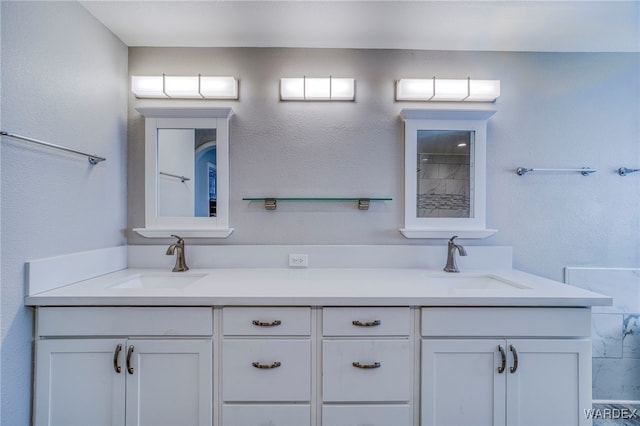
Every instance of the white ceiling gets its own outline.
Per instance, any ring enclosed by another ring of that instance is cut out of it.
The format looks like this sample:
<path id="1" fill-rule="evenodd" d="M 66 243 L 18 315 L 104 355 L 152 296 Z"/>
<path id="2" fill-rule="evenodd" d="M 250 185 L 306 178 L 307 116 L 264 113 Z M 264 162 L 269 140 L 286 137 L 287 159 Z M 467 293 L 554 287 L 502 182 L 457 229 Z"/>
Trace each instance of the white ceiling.
<path id="1" fill-rule="evenodd" d="M 180 0 L 176 1 L 138 0 L 89 0 L 79 2 L 128 46 L 257 47 L 371 48 L 445 50 L 585 52 L 640 52 L 640 0 L 612 1 L 572 0 L 568 1 L 514 0 L 485 1 L 481 0 L 359 1 L 336 0 L 330 1 L 310 1 Z"/>

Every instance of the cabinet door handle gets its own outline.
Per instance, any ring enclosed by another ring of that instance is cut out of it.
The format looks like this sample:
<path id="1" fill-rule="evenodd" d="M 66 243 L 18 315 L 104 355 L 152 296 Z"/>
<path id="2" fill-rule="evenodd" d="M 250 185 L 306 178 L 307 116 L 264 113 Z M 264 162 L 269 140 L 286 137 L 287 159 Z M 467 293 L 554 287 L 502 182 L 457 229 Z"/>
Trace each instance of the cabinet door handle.
<path id="1" fill-rule="evenodd" d="M 357 368 L 364 369 L 374 369 L 382 367 L 380 362 L 375 362 L 371 364 L 362 364 L 359 362 L 353 362 L 352 365 Z"/>
<path id="2" fill-rule="evenodd" d="M 113 366 L 116 373 L 121 373 L 121 366 L 120 366 L 118 361 L 120 352 L 122 351 L 122 344 L 118 344 L 115 349 L 114 353 L 113 362 Z"/>
<path id="3" fill-rule="evenodd" d="M 259 362 L 254 362 L 253 361 L 252 366 L 259 369 L 272 369 L 280 367 L 282 365 L 281 362 L 276 361 L 270 364 L 263 364 Z"/>
<path id="4" fill-rule="evenodd" d="M 275 320 L 268 322 L 264 322 L 257 320 L 253 320 L 252 323 L 253 325 L 261 327 L 269 327 L 278 326 L 282 324 L 283 323 L 279 320 Z"/>
<path id="5" fill-rule="evenodd" d="M 132 345 L 130 345 L 127 353 L 126 364 L 127 370 L 129 374 L 134 374 L 134 369 L 131 364 L 131 358 L 134 351 L 134 346 Z"/>
<path id="6" fill-rule="evenodd" d="M 365 327 L 369 327 L 378 326 L 382 323 L 381 322 L 380 320 L 376 320 L 369 322 L 364 322 L 358 320 L 352 321 L 352 323 L 354 326 Z"/>
<path id="7" fill-rule="evenodd" d="M 518 353 L 516 349 L 513 345 L 510 345 L 509 348 L 510 350 L 513 354 L 513 364 L 510 368 L 510 373 L 512 373 L 512 374 L 516 372 L 518 367 Z"/>
<path id="8" fill-rule="evenodd" d="M 501 364 L 497 369 L 497 373 L 502 374 L 505 370 L 507 361 L 506 359 L 506 355 L 504 347 L 501 345 L 499 345 L 498 348 L 499 351 L 501 356 Z"/>

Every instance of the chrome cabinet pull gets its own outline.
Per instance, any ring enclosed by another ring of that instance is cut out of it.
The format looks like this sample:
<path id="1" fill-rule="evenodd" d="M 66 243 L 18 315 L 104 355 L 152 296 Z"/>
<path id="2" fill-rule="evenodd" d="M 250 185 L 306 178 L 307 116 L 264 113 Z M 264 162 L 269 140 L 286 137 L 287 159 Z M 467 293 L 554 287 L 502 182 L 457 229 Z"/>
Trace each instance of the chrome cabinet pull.
<path id="1" fill-rule="evenodd" d="M 130 345 L 127 353 L 126 364 L 127 370 L 129 374 L 134 374 L 134 369 L 131 364 L 131 358 L 134 351 L 134 346 L 132 345 Z"/>
<path id="2" fill-rule="evenodd" d="M 364 369 L 374 369 L 382 367 L 380 362 L 375 362 L 371 364 L 362 364 L 359 362 L 353 362 L 352 365 L 357 368 Z"/>
<path id="3" fill-rule="evenodd" d="M 499 345 L 498 348 L 499 351 L 501 356 L 501 364 L 497 369 L 497 373 L 502 374 L 505 370 L 507 361 L 506 359 L 506 355 L 504 347 L 501 345 Z"/>
<path id="4" fill-rule="evenodd" d="M 512 345 L 511 344 L 509 348 L 513 355 L 513 364 L 510 368 L 510 373 L 512 373 L 512 374 L 516 372 L 518 367 L 518 354 L 516 348 Z"/>
<path id="5" fill-rule="evenodd" d="M 279 320 L 274 320 L 270 322 L 262 322 L 258 320 L 253 320 L 252 323 L 253 325 L 261 327 L 269 327 L 278 326 L 282 324 L 283 323 Z"/>
<path id="6" fill-rule="evenodd" d="M 254 362 L 253 361 L 252 366 L 259 369 L 272 369 L 280 367 L 282 365 L 281 362 L 276 361 L 270 364 L 263 364 L 259 362 Z"/>
<path id="7" fill-rule="evenodd" d="M 113 362 L 113 366 L 116 373 L 121 373 L 121 366 L 120 366 L 118 361 L 120 352 L 121 352 L 122 348 L 122 344 L 118 344 L 115 349 L 114 353 Z"/>
<path id="8" fill-rule="evenodd" d="M 369 327 L 378 326 L 382 323 L 381 322 L 380 320 L 376 320 L 369 322 L 364 322 L 358 320 L 352 321 L 352 323 L 354 326 L 365 327 Z"/>

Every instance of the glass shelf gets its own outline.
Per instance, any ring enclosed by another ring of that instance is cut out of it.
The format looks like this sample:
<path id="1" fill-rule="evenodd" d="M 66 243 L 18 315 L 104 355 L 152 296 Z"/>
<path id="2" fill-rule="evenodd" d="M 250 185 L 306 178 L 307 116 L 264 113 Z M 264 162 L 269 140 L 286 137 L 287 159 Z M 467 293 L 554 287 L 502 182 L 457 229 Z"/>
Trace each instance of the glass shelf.
<path id="1" fill-rule="evenodd" d="M 265 209 L 270 210 L 275 210 L 277 206 L 277 201 L 334 201 L 338 202 L 349 201 L 354 201 L 358 203 L 358 208 L 361 210 L 368 210 L 371 201 L 391 201 L 393 198 L 381 197 L 244 197 L 243 201 L 264 201 Z"/>

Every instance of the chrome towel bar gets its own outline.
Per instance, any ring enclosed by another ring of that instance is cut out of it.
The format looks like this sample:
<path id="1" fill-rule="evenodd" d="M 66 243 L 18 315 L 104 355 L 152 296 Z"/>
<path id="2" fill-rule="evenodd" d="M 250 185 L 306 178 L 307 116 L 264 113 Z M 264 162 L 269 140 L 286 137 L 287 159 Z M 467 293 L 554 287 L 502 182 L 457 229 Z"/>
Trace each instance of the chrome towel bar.
<path id="1" fill-rule="evenodd" d="M 88 160 L 90 164 L 94 165 L 106 160 L 106 158 L 95 155 L 89 154 L 73 149 L 51 143 L 27 137 L 19 135 L 4 131 L 0 131 L 0 136 L 5 136 L 37 144 L 44 146 L 61 150 L 81 155 L 88 157 Z"/>
<path id="2" fill-rule="evenodd" d="M 587 176 L 592 173 L 596 172 L 597 170 L 586 167 L 582 168 L 559 168 L 555 169 L 549 168 L 532 168 L 518 167 L 515 171 L 520 177 L 530 172 L 580 172 L 583 176 Z"/>
<path id="3" fill-rule="evenodd" d="M 184 176 L 168 173 L 163 172 L 159 172 L 160 175 L 163 175 L 176 178 L 181 180 L 182 184 L 183 183 L 186 181 L 192 180 L 189 178 Z"/>

